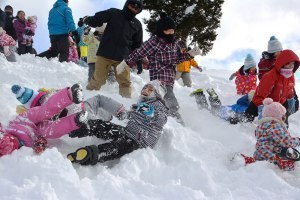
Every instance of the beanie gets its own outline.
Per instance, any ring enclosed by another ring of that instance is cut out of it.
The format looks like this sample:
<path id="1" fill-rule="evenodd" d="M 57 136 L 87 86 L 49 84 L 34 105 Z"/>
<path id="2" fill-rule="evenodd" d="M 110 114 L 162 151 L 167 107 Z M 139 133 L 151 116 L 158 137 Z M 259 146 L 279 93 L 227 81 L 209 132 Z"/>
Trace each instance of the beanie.
<path id="1" fill-rule="evenodd" d="M 166 92 L 166 88 L 162 85 L 160 81 L 156 79 L 157 80 L 153 80 L 147 83 L 144 87 L 146 87 L 148 85 L 152 85 L 155 89 L 155 96 L 161 99 L 163 99 L 164 95 L 165 97 Z"/>
<path id="2" fill-rule="evenodd" d="M 32 103 L 37 101 L 35 99 L 39 97 L 39 93 L 31 89 L 24 87 L 23 87 L 19 85 L 13 85 L 11 89 L 14 94 L 16 95 L 17 100 L 19 100 L 26 108 L 30 108 L 32 107 Z"/>
<path id="3" fill-rule="evenodd" d="M 283 50 L 282 46 L 280 42 L 275 36 L 271 36 L 269 41 L 268 44 L 268 53 L 273 53 L 278 52 Z"/>
<path id="4" fill-rule="evenodd" d="M 156 26 L 156 33 L 159 37 L 160 36 L 162 35 L 164 30 L 173 29 L 177 28 L 176 27 L 176 24 L 174 20 L 168 16 L 167 17 L 166 13 L 161 13 L 160 15 L 160 19 L 157 21 Z"/>
<path id="5" fill-rule="evenodd" d="M 263 101 L 264 106 L 262 112 L 262 116 L 265 117 L 270 117 L 275 118 L 279 120 L 282 120 L 282 118 L 285 114 L 286 112 L 286 108 L 279 103 L 277 102 L 273 102 L 273 99 L 269 98 L 265 98 Z"/>
<path id="6" fill-rule="evenodd" d="M 251 68 L 256 66 L 256 63 L 254 59 L 251 54 L 248 54 L 244 62 L 244 65 L 243 70 L 245 71 Z"/>

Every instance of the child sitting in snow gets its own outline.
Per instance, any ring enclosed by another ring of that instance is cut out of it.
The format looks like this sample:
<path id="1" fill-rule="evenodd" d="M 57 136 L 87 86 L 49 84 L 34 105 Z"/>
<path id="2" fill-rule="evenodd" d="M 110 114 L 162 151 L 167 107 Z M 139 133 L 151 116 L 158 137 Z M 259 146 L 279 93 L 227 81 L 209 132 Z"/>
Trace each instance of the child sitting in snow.
<path id="1" fill-rule="evenodd" d="M 0 52 L 5 54 L 6 59 L 10 62 L 16 62 L 15 52 L 16 48 L 16 41 L 4 31 L 2 27 L 0 27 L 0 48 L 1 48 Z"/>
<path id="2" fill-rule="evenodd" d="M 251 90 L 248 94 L 244 95 L 238 99 L 236 103 L 232 105 L 222 106 L 221 102 L 218 96 L 212 87 L 211 89 L 207 89 L 207 94 L 208 92 L 209 96 L 210 109 L 209 109 L 205 94 L 204 94 L 202 89 L 194 90 L 196 91 L 192 92 L 191 96 L 194 96 L 199 109 L 207 109 L 211 111 L 214 114 L 227 121 L 230 121 L 230 123 L 237 124 L 233 122 L 237 117 L 239 115 L 243 113 L 244 113 L 252 99 L 255 92 L 254 90 Z"/>
<path id="3" fill-rule="evenodd" d="M 83 98 L 81 85 L 76 84 L 71 87 L 60 90 L 49 98 L 44 104 L 30 108 L 23 113 L 19 115 L 13 120 L 9 122 L 7 128 L 1 127 L 0 150 L 0 156 L 6 155 L 23 146 L 32 147 L 36 153 L 42 152 L 46 147 L 47 143 L 47 139 L 51 139 L 58 138 L 72 131 L 77 129 L 86 124 L 87 118 L 87 112 L 83 111 L 60 119 L 56 121 L 48 120 L 52 117 L 68 106 L 74 103 L 79 104 Z M 13 93 L 16 93 L 17 99 L 25 104 L 30 105 L 37 98 L 37 94 L 32 90 L 14 85 L 12 88 Z"/>
<path id="4" fill-rule="evenodd" d="M 23 41 L 22 43 L 27 45 L 28 46 L 32 46 L 33 40 L 33 38 L 32 40 L 34 33 L 35 35 L 35 31 L 37 27 L 37 17 L 35 16 L 28 16 L 28 17 L 25 23 L 26 25 L 25 29 L 25 33 L 23 35 Z"/>
<path id="5" fill-rule="evenodd" d="M 77 149 L 75 152 L 68 154 L 67 158 L 72 162 L 78 163 L 82 165 L 95 164 L 98 162 L 103 162 L 119 158 L 124 155 L 140 148 L 144 148 L 149 147 L 153 148 L 158 141 L 162 132 L 163 126 L 166 124 L 168 115 L 168 110 L 162 98 L 165 93 L 165 89 L 158 80 L 154 80 L 145 85 L 141 91 L 140 99 L 138 103 L 133 105 L 130 111 L 125 111 L 124 107 L 117 107 L 118 111 L 114 114 L 121 120 L 126 118 L 129 120 L 126 126 L 124 127 L 108 122 L 100 120 L 88 120 L 88 126 L 90 129 L 83 127 L 70 133 L 70 137 L 76 137 L 95 136 L 102 139 L 111 141 L 97 146 L 93 145 L 88 146 Z"/>
<path id="6" fill-rule="evenodd" d="M 235 82 L 236 86 L 237 94 L 243 95 L 248 93 L 252 90 L 256 90 L 257 85 L 256 67 L 256 63 L 253 58 L 251 54 L 248 54 L 245 60 L 244 64 L 238 71 L 234 73 L 230 76 L 229 80 L 233 80 L 235 76 L 236 77 Z"/>
<path id="7" fill-rule="evenodd" d="M 256 161 L 261 161 L 265 160 L 275 164 L 282 170 L 294 170 L 294 166 L 295 162 L 300 160 L 300 154 L 295 148 L 300 146 L 300 138 L 294 137 L 291 136 L 284 122 L 285 118 L 286 110 L 281 104 L 277 102 L 273 102 L 272 98 L 266 98 L 263 102 L 264 106 L 262 112 L 263 117 L 260 121 L 255 131 L 255 135 L 257 139 L 256 148 L 253 157 L 249 157 L 242 154 L 238 153 L 234 156 L 232 160 L 237 162 L 241 161 L 245 165 L 252 163 Z"/>

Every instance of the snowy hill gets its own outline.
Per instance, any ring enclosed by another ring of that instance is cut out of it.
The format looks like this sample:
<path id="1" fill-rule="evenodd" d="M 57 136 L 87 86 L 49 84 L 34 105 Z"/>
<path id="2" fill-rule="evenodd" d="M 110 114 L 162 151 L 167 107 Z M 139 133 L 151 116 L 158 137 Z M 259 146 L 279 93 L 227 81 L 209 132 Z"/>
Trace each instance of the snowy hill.
<path id="1" fill-rule="evenodd" d="M 296 166 L 295 172 L 283 172 L 273 165 L 266 162 L 258 162 L 252 165 L 237 168 L 231 165 L 229 159 L 233 152 L 242 152 L 251 156 L 253 154 L 255 142 L 254 134 L 255 124 L 247 124 L 231 125 L 215 116 L 204 110 L 198 111 L 194 98 L 188 96 L 194 89 L 214 87 L 223 104 L 233 104 L 238 97 L 235 93 L 234 83 L 227 80 L 232 71 L 208 69 L 201 73 L 192 69 L 193 88 L 182 87 L 181 82 L 175 84 L 175 93 L 178 98 L 181 108 L 180 110 L 186 123 L 186 127 L 183 127 L 170 117 L 166 125 L 164 133 L 155 149 L 142 149 L 125 156 L 117 161 L 91 166 L 72 165 L 66 158 L 66 154 L 81 146 L 103 142 L 96 138 L 72 139 L 67 136 L 50 142 L 50 148 L 40 155 L 35 155 L 31 149 L 24 147 L 10 155 L 0 158 L 0 200 L 27 199 L 73 200 L 82 199 L 120 199 L 124 200 L 159 199 L 211 199 L 218 199 L 222 200 L 233 199 L 290 199 L 300 199 L 300 165 Z M 15 97 L 10 90 L 11 84 L 18 84 L 37 89 L 41 87 L 52 88 L 61 88 L 80 82 L 85 86 L 87 82 L 87 68 L 83 68 L 73 64 L 60 63 L 56 60 L 48 61 L 42 58 L 35 58 L 29 54 L 18 58 L 18 63 L 8 63 L 4 57 L 0 54 L 0 76 L 1 80 L 0 89 L 0 121 L 6 125 L 15 115 L 15 107 L 19 104 Z M 123 103 L 127 108 L 138 99 L 138 93 L 143 85 L 149 80 L 147 70 L 140 76 L 132 73 L 132 81 L 135 92 L 132 100 L 119 97 L 117 84 L 103 86 L 100 93 L 111 97 Z M 299 126 L 300 112 L 291 117 L 291 134 L 300 137 Z M 92 97 L 100 92 L 84 91 L 85 98 Z"/>

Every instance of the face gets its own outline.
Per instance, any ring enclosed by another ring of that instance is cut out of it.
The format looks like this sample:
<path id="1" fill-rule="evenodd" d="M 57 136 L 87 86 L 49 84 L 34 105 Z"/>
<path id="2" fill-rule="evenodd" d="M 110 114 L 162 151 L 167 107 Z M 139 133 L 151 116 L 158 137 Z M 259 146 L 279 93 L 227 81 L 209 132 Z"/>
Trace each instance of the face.
<path id="1" fill-rule="evenodd" d="M 154 86 L 153 86 L 149 84 L 145 86 L 144 86 L 142 90 L 141 91 L 141 95 L 146 96 L 147 97 L 151 95 L 155 90 Z"/>
<path id="2" fill-rule="evenodd" d="M 168 35 L 176 33 L 175 32 L 175 30 L 173 29 L 170 29 L 162 31 L 164 32 L 164 34 Z"/>
<path id="3" fill-rule="evenodd" d="M 141 7 L 137 4 L 128 4 L 128 8 L 132 13 L 137 14 L 139 12 L 140 8 Z"/>
<path id="4" fill-rule="evenodd" d="M 25 13 L 23 12 L 19 12 L 18 17 L 19 19 L 24 20 L 25 20 Z"/>
<path id="5" fill-rule="evenodd" d="M 291 62 L 287 64 L 282 67 L 282 68 L 287 69 L 293 69 L 295 64 L 295 62 Z"/>
<path id="6" fill-rule="evenodd" d="M 5 9 L 5 12 L 13 13 L 14 12 L 10 9 Z"/>

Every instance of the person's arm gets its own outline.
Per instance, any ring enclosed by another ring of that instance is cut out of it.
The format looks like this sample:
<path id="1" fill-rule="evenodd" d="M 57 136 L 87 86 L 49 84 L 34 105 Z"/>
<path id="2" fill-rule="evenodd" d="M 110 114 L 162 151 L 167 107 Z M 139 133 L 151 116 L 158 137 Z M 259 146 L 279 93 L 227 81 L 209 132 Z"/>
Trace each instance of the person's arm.
<path id="1" fill-rule="evenodd" d="M 272 138 L 276 144 L 277 143 L 279 146 L 286 147 L 295 147 L 300 146 L 300 140 L 299 138 L 290 136 L 290 135 L 287 131 L 287 129 L 285 129 L 278 123 L 276 123 L 271 125 L 268 131 L 269 131 L 269 134 L 272 134 Z"/>
<path id="2" fill-rule="evenodd" d="M 25 27 L 23 27 L 19 21 L 17 20 L 19 19 L 16 19 L 13 24 L 14 30 L 15 28 L 16 33 L 25 33 Z"/>
<path id="3" fill-rule="evenodd" d="M 85 23 L 94 28 L 96 27 L 100 27 L 104 24 L 102 23 L 107 23 L 110 19 L 112 15 L 112 14 L 114 11 L 113 7 L 112 9 L 110 9 L 103 11 L 97 12 L 94 16 L 90 16 L 85 19 L 84 22 Z"/>
<path id="4" fill-rule="evenodd" d="M 72 11 L 68 6 L 65 10 L 65 17 L 67 24 L 68 28 L 68 32 L 72 32 L 76 30 L 76 28 L 72 14 Z"/>
<path id="5" fill-rule="evenodd" d="M 236 72 L 232 74 L 231 75 L 229 78 L 229 80 L 233 80 L 236 76 Z"/>

